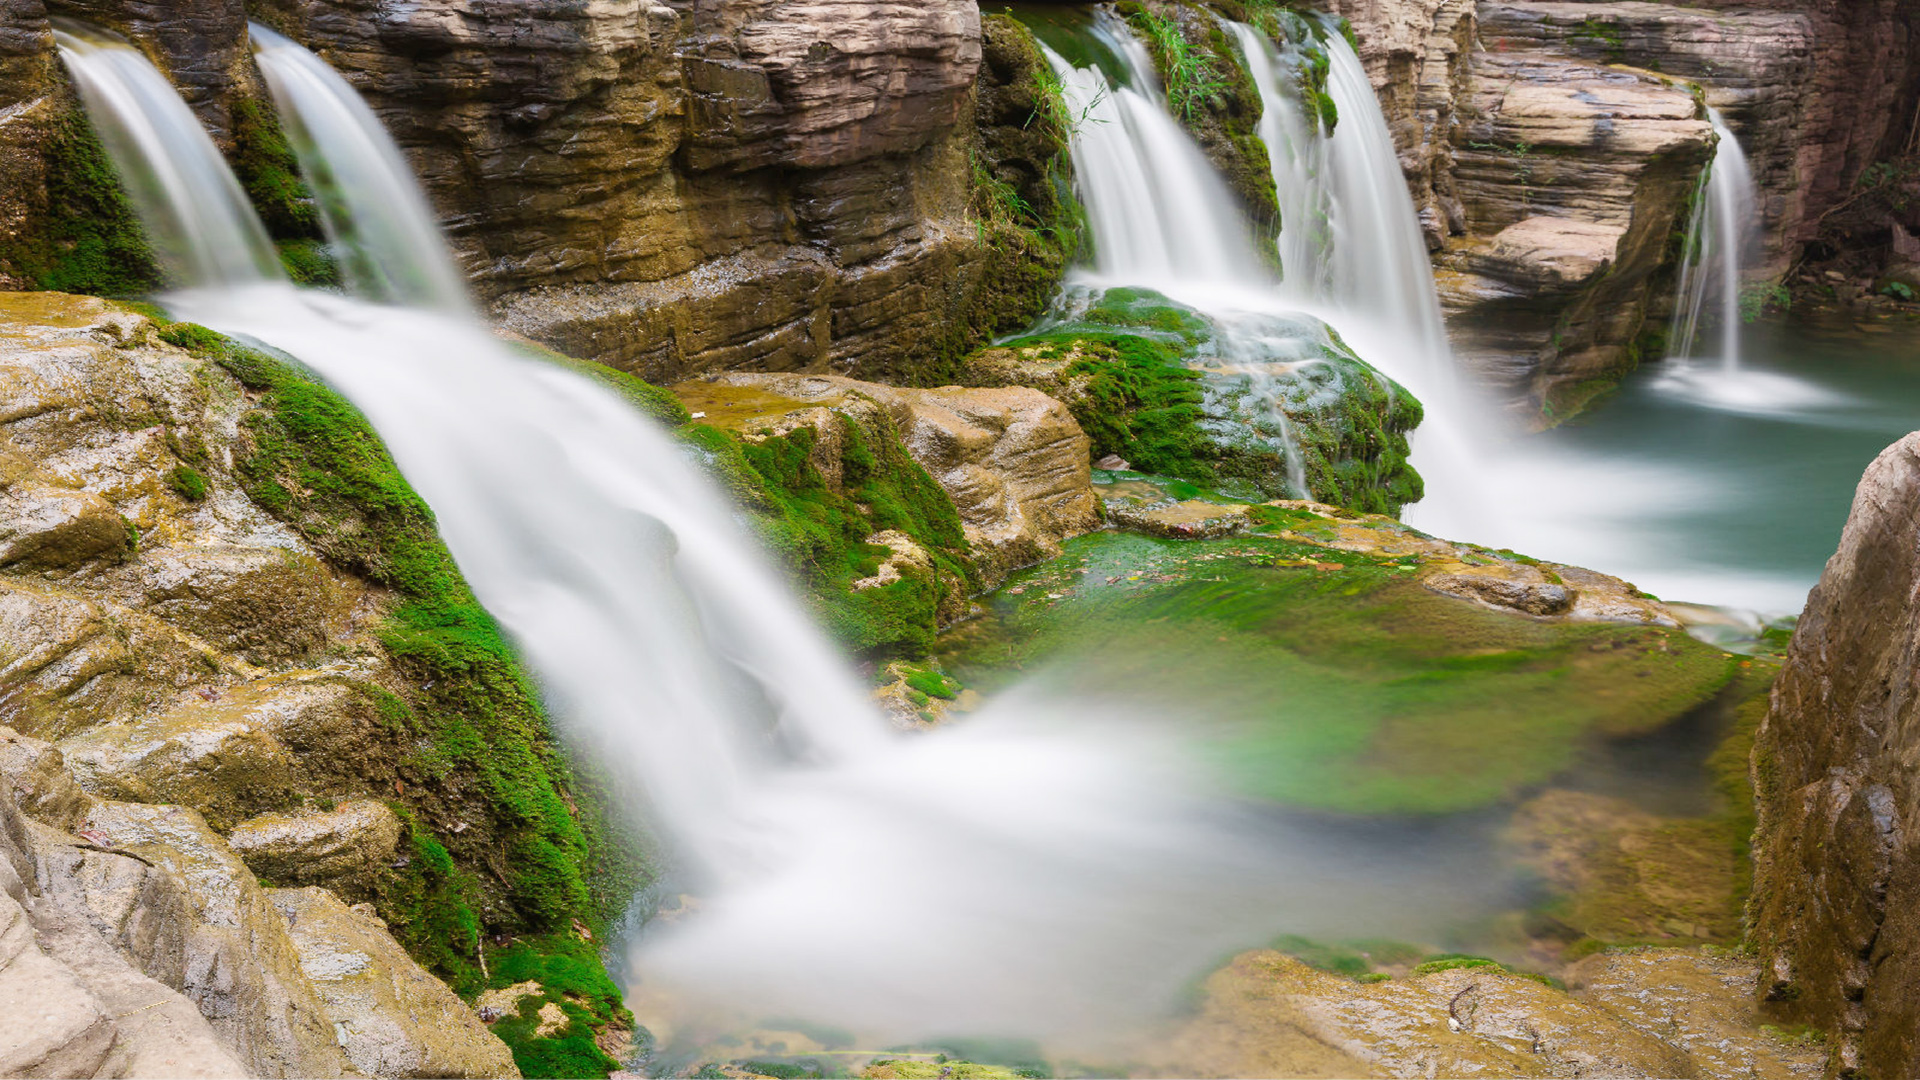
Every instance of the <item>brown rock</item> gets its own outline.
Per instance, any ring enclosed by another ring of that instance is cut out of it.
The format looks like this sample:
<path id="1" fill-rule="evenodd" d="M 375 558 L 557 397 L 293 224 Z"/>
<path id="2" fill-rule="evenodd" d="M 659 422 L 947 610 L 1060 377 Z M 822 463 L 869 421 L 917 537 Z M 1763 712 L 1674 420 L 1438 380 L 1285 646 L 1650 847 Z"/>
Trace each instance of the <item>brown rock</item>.
<path id="1" fill-rule="evenodd" d="M 1835 1064 L 1875 1076 L 1905 1075 L 1920 1067 L 1920 847 L 1912 827 L 1920 805 L 1915 756 L 1920 750 L 1920 699 L 1911 690 L 1920 665 L 1920 511 L 1920 437 L 1917 433 L 1888 448 L 1865 472 L 1837 552 L 1808 599 L 1756 744 L 1752 763 L 1760 818 L 1755 837 L 1755 889 L 1750 911 L 1753 939 L 1766 973 L 1761 992 L 1777 1009 L 1838 1034 Z"/>
<path id="2" fill-rule="evenodd" d="M 254 872 L 276 882 L 291 884 L 321 884 L 339 890 L 359 891 L 371 886 L 375 877 L 391 863 L 403 832 L 401 821 L 384 803 L 365 799 L 346 802 L 329 811 L 315 809 L 262 815 L 239 823 L 228 835 L 228 843 Z"/>
<path id="3" fill-rule="evenodd" d="M 982 570 L 995 582 L 1009 570 L 1059 554 L 1061 540 L 1099 526 L 1098 502 L 1092 491 L 1089 442 L 1065 406 L 1037 391 L 1023 388 L 922 390 L 884 386 L 835 376 L 734 374 L 675 388 L 693 409 L 707 413 L 707 422 L 749 431 L 790 429 L 807 414 L 795 404 L 837 409 L 880 408 L 893 421 L 910 453 L 953 499 Z M 820 462 L 831 481 L 835 467 L 831 460 Z"/>

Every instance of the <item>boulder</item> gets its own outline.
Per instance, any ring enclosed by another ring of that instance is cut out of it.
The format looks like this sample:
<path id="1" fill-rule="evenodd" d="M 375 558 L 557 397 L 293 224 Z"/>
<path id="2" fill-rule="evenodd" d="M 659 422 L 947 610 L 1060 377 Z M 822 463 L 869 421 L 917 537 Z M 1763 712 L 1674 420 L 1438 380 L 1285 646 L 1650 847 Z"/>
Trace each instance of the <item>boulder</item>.
<path id="1" fill-rule="evenodd" d="M 90 729 L 61 742 L 61 750 L 82 787 L 103 797 L 192 805 L 224 825 L 259 812 L 288 805 L 298 791 L 313 792 L 321 781 L 350 771 L 366 740 L 367 706 L 353 685 L 297 670 L 229 688 L 203 687 L 180 696 L 171 708 Z"/>
<path id="2" fill-rule="evenodd" d="M 1920 433 L 1889 446 L 1865 472 L 1837 550 L 1811 594 L 1795 631 L 1752 757 L 1758 809 L 1751 939 L 1766 972 L 1761 991 L 1772 1009 L 1834 1033 L 1834 1066 L 1861 1075 L 1896 1076 L 1920 1069 L 1920 872 L 1920 840 L 1913 825 L 1920 812 L 1920 777 L 1913 765 L 1920 748 L 1920 698 L 1913 689 L 1920 666 Z"/>
<path id="3" fill-rule="evenodd" d="M 704 420 L 754 437 L 754 432 L 786 430 L 801 422 L 820 425 L 832 411 L 880 409 L 897 430 L 911 456 L 941 485 L 958 510 L 975 558 L 991 581 L 998 581 L 1009 570 L 1059 554 L 1061 541 L 1099 526 L 1099 505 L 1090 487 L 1089 441 L 1065 406 L 1037 390 L 1015 387 L 996 389 L 912 389 L 873 384 L 836 376 L 733 373 L 674 388 Z M 816 460 L 831 482 L 840 467 L 829 453 Z"/>
<path id="4" fill-rule="evenodd" d="M 268 889 L 271 905 L 284 917 L 301 965 L 354 1068 L 371 1077 L 481 1078 L 519 1077 L 511 1051 L 445 985 L 424 971 L 398 946 L 379 919 L 350 907 L 324 888 Z"/>
<path id="5" fill-rule="evenodd" d="M 374 878 L 392 862 L 404 828 L 398 817 L 381 802 L 364 799 L 342 803 L 331 810 L 314 809 L 261 815 L 239 823 L 228 835 L 229 844 L 254 872 L 272 881 L 293 884 L 324 884 L 339 890 L 360 891 L 372 886 Z"/>
<path id="6" fill-rule="evenodd" d="M 326 644 L 353 598 L 339 587 L 323 563 L 309 551 L 283 547 L 223 545 L 216 547 L 174 547 L 159 552 L 147 561 L 144 577 L 147 611 L 201 637 L 222 650 L 241 654 L 256 663 L 295 658 Z"/>
<path id="7" fill-rule="evenodd" d="M 184 932 L 181 936 L 182 992 L 197 1005 L 218 1036 L 256 1077 L 340 1077 L 356 1074 L 325 1015 L 319 996 L 304 973 L 284 920 L 249 870 L 197 813 L 182 807 L 104 801 L 95 805 L 85 826 L 105 840 L 101 846 L 128 851 L 179 881 L 184 891 Z"/>

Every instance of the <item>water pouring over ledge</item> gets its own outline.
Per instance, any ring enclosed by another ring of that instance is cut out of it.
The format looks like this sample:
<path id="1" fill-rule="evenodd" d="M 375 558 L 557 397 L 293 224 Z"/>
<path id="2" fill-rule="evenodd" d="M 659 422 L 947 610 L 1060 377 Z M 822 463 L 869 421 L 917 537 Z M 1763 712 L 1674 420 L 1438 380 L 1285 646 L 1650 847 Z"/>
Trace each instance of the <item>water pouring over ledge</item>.
<path id="1" fill-rule="evenodd" d="M 673 1001 L 690 1029 L 724 1012 L 809 1017 L 889 1041 L 971 1033 L 1107 1044 L 1159 1016 L 1188 977 L 1276 930 L 1346 933 L 1375 926 L 1439 864 L 1457 875 L 1457 861 L 1397 858 L 1382 867 L 1201 793 L 1184 747 L 1153 719 L 1079 698 L 1067 706 L 1034 686 L 960 728 L 904 740 L 886 731 L 853 676 L 759 552 L 726 499 L 679 444 L 598 384 L 517 353 L 464 315 L 302 290 L 221 250 L 174 266 L 173 312 L 281 351 L 317 372 L 367 414 L 412 484 L 434 509 L 442 535 L 477 596 L 520 646 L 567 741 L 600 763 L 674 849 L 676 882 L 704 899 L 697 917 L 647 933 L 635 953 L 644 991 Z M 103 126 L 117 124 L 142 137 L 109 144 L 129 172 L 216 166 L 219 154 L 165 81 L 146 67 L 126 93 L 90 100 Z M 194 212 L 210 219 L 198 240 L 243 245 L 260 230 L 244 200 L 211 199 L 222 187 L 129 186 L 139 212 L 151 223 Z M 146 65 L 133 51 L 71 48 L 62 54 L 83 81 Z M 365 133 L 301 116 L 306 152 L 326 158 L 359 152 L 328 139 Z M 1487 883 L 1466 877 L 1440 893 L 1468 904 Z M 1457 913 L 1438 903 L 1424 913 L 1431 933 Z M 338 184 L 346 169 L 314 169 L 316 181 Z M 281 107 L 296 115 L 313 101 L 288 94 Z M 443 260 L 439 244 L 402 254 Z M 350 193 L 325 187 L 318 197 L 346 204 Z"/>

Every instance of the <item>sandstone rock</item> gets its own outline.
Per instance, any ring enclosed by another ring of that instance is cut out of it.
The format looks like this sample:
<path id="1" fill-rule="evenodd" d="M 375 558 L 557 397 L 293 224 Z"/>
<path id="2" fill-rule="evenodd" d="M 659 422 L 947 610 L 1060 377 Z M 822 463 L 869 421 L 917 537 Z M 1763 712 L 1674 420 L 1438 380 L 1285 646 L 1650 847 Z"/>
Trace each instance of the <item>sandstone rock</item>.
<path id="1" fill-rule="evenodd" d="M 1221 504 L 1198 499 L 1175 502 L 1165 501 L 1142 506 L 1109 499 L 1108 505 L 1109 522 L 1119 527 L 1148 534 L 1176 539 L 1209 539 L 1241 533 L 1250 525 L 1248 506 L 1241 504 Z"/>
<path id="2" fill-rule="evenodd" d="M 68 831 L 78 826 L 92 805 L 92 798 L 79 787 L 65 767 L 62 755 L 52 744 L 20 735 L 11 728 L 0 726 L 0 777 L 10 789 L 22 812 L 57 829 Z"/>
<path id="3" fill-rule="evenodd" d="M 419 968 L 377 921 L 352 910 L 326 889 L 270 889 L 266 895 L 286 921 L 302 970 L 313 985 L 353 1067 L 371 1077 L 519 1077 L 511 1053 L 446 986 Z"/>
<path id="4" fill-rule="evenodd" d="M 342 803 L 335 809 L 265 814 L 239 823 L 228 836 L 229 844 L 254 872 L 276 882 L 295 884 L 326 884 L 333 888 L 365 886 L 392 861 L 403 830 L 399 818 L 382 803 L 370 799 Z"/>
<path id="5" fill-rule="evenodd" d="M 1757 739 L 1752 763 L 1760 822 L 1756 834 L 1752 937 L 1766 974 L 1761 989 L 1774 1008 L 1837 1034 L 1834 1064 L 1867 1075 L 1901 1075 L 1920 1066 L 1920 899 L 1920 849 L 1912 831 L 1920 797 L 1913 761 L 1920 739 L 1920 707 L 1911 687 L 1920 662 L 1920 556 L 1920 440 L 1917 433 L 1887 448 L 1865 472 L 1837 551 L 1807 601 Z"/>
<path id="6" fill-rule="evenodd" d="M 328 641 L 330 629 L 344 617 L 344 605 L 350 601 L 318 558 L 308 552 L 288 547 L 171 547 L 148 559 L 145 576 L 148 612 L 191 631 L 224 650 L 242 653 L 255 663 L 292 658 L 309 652 Z"/>
<path id="7" fill-rule="evenodd" d="M 94 559 L 120 559 L 131 553 L 133 546 L 129 528 L 112 505 L 92 493 L 29 480 L 15 480 L 7 486 L 4 497 L 0 497 L 0 566 L 21 569 L 71 569 Z"/>
<path id="8" fill-rule="evenodd" d="M 1567 982 L 1577 998 L 1623 1019 L 1640 1030 L 1658 1032 L 1664 1040 L 1684 1051 L 1696 1063 L 1700 1076 L 1740 1076 L 1766 1080 L 1818 1077 L 1824 1053 L 1819 1049 L 1774 1038 L 1759 1030 L 1762 1019 L 1753 1005 L 1752 996 L 1758 973 L 1750 961 L 1722 953 L 1659 948 L 1610 951 L 1587 958 L 1568 971 Z"/>
<path id="9" fill-rule="evenodd" d="M 145 961 L 123 933 L 108 939 L 114 924 L 103 924 L 88 900 L 86 881 L 147 870 L 133 858 L 75 850 L 57 833 L 21 815 L 6 785 L 0 785 L 0 996 L 11 1022 L 0 1026 L 0 1071 L 8 1075 L 238 1077 L 248 1074 L 217 1040 L 192 1002 L 130 964 L 129 956 Z M 141 903 L 154 898 L 145 895 L 121 913 L 120 925 L 168 925 L 175 909 Z"/>
<path id="10" fill-rule="evenodd" d="M 354 1074 L 314 988 L 303 973 L 285 922 L 252 875 L 196 812 L 179 807 L 98 802 L 86 825 L 114 846 L 138 854 L 183 883 L 186 899 L 183 992 L 196 1004 L 218 1036 L 255 1076 L 340 1077 Z"/>
<path id="11" fill-rule="evenodd" d="M 224 823 L 288 804 L 305 778 L 330 776 L 351 770 L 357 747 L 363 744 L 367 709 L 355 688 L 344 683 L 294 671 L 224 690 L 205 688 L 182 695 L 172 708 L 135 719 L 93 728 L 63 741 L 60 747 L 81 786 L 108 797 L 151 802 L 172 802 L 192 806 Z"/>
<path id="12" fill-rule="evenodd" d="M 1509 281 L 1526 283 L 1534 293 L 1576 288 L 1586 285 L 1611 266 L 1626 230 L 1622 226 L 1542 216 L 1527 218 L 1500 231 L 1486 248 L 1473 254 L 1472 261 L 1478 270 Z"/>
<path id="13" fill-rule="evenodd" d="M 1682 1051 L 1539 982 L 1495 968 L 1467 968 L 1371 984 L 1316 970 L 1277 952 L 1245 953 L 1208 979 L 1201 1015 L 1175 1042 L 1176 1060 L 1194 1060 L 1207 1075 L 1358 1076 L 1565 1076 L 1668 1077 L 1693 1075 Z"/>
<path id="14" fill-rule="evenodd" d="M 1548 616 L 1566 614 L 1573 607 L 1573 595 L 1564 585 L 1544 580 L 1515 580 L 1517 572 L 1503 566 L 1492 572 L 1463 571 L 1458 573 L 1436 574 L 1423 579 L 1423 583 L 1434 591 L 1475 601 L 1490 607 L 1504 608 L 1536 616 Z"/>
<path id="15" fill-rule="evenodd" d="M 1060 541 L 1098 526 L 1100 511 L 1090 486 L 1089 442 L 1063 404 L 1037 391 L 1022 388 L 921 390 L 878 385 L 835 376 L 734 374 L 675 388 L 694 409 L 708 413 L 707 421 L 749 432 L 796 424 L 796 405 L 835 409 L 880 407 L 900 432 L 910 453 L 955 501 L 976 557 L 993 581 L 1010 569 L 1058 554 Z"/>

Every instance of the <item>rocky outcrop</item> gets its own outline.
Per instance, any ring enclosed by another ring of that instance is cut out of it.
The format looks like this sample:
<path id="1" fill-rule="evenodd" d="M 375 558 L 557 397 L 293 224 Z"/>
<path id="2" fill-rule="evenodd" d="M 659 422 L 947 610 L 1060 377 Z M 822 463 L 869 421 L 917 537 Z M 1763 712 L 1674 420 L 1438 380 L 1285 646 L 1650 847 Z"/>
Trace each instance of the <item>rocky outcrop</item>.
<path id="1" fill-rule="evenodd" d="M 1912 763 L 1920 741 L 1920 699 L 1913 691 L 1920 649 L 1920 434 L 1892 445 L 1868 468 L 1837 551 L 1808 599 L 1752 756 L 1759 815 L 1751 936 L 1765 969 L 1764 996 L 1778 1010 L 1836 1033 L 1834 1066 L 1845 1074 L 1895 1077 L 1920 1069 L 1920 856 L 1915 830 L 1920 791 Z"/>
<path id="2" fill-rule="evenodd" d="M 1061 541 L 1099 526 L 1101 512 L 1090 485 L 1089 442 L 1069 411 L 1059 402 L 1032 388 L 907 390 L 830 376 L 734 374 L 675 388 L 697 414 L 753 437 L 757 431 L 781 432 L 798 424 L 831 425 L 834 412 L 882 411 L 914 459 L 940 485 L 959 512 L 970 548 L 987 584 L 997 583 L 1009 571 L 1059 554 Z M 831 452 L 816 463 L 831 482 L 843 467 Z M 831 439 L 814 444 L 827 450 Z"/>
<path id="3" fill-rule="evenodd" d="M 1511 0 L 1339 0 L 1333 7 L 1351 20 L 1389 120 L 1436 262 L 1457 348 L 1526 415 L 1550 420 L 1568 415 L 1657 347 L 1668 311 L 1672 228 L 1703 160 L 1699 128 L 1670 146 L 1691 85 L 1726 116 L 1749 154 L 1760 189 L 1767 273 L 1783 272 L 1873 161 L 1897 154 L 1911 127 L 1916 73 L 1911 54 L 1913 12 L 1894 0 L 1853 7 L 1823 0 L 1688 4 Z"/>
<path id="4" fill-rule="evenodd" d="M 432 584 L 438 613 L 472 604 L 421 507 L 353 410 L 316 384 L 206 332 L 92 298 L 0 292 L 0 512 L 15 559 L 0 566 L 0 757 L 18 805 L 37 823 L 38 896 L 89 907 L 88 931 L 173 993 L 249 1075 L 505 1075 L 515 1067 L 503 1038 L 543 1053 L 533 1031 L 490 1034 L 439 978 L 477 994 L 487 983 L 480 926 L 510 931 L 527 963 L 563 951 L 571 989 L 597 971 L 594 950 L 573 928 L 605 925 L 586 898 L 587 848 L 607 825 L 564 795 L 542 718 L 504 647 L 439 668 L 463 643 L 401 637 L 398 610 Z M 593 1041 L 618 1030 L 617 995 L 608 990 L 559 1040 L 582 1070 L 604 1059 Z M 548 799 L 542 853 L 537 882 L 527 878 L 528 822 L 499 806 L 502 798 Z M 277 886 L 323 887 L 340 898 L 281 902 L 255 875 Z M 62 1004 L 74 1040 L 116 1037 Z M 94 991 L 109 1018 L 155 1003 Z M 631 849 L 600 847 L 614 877 L 631 882 Z M 291 932 L 282 909 L 319 913 L 315 938 Z M 112 1055 L 49 1071 L 120 1073 Z M 335 918 L 347 903 L 372 904 L 373 915 Z M 512 726 L 474 730 L 479 710 Z M 64 947 L 45 937 L 38 948 L 58 960 Z M 139 1075 L 172 1075 L 175 1067 L 142 1065 Z M 534 978 L 542 1000 L 563 993 Z"/>
<path id="5" fill-rule="evenodd" d="M 1755 976 L 1741 961 L 1668 950 L 1591 957 L 1569 973 L 1570 993 L 1486 961 L 1443 961 L 1414 968 L 1412 975 L 1363 984 L 1271 950 L 1244 954 L 1206 980 L 1200 1013 L 1173 1042 L 1171 1060 L 1204 1076 L 1421 1076 L 1656 1077 L 1749 1075 L 1779 1080 L 1815 1075 L 1807 1052 L 1768 1037 L 1740 992 Z"/>

